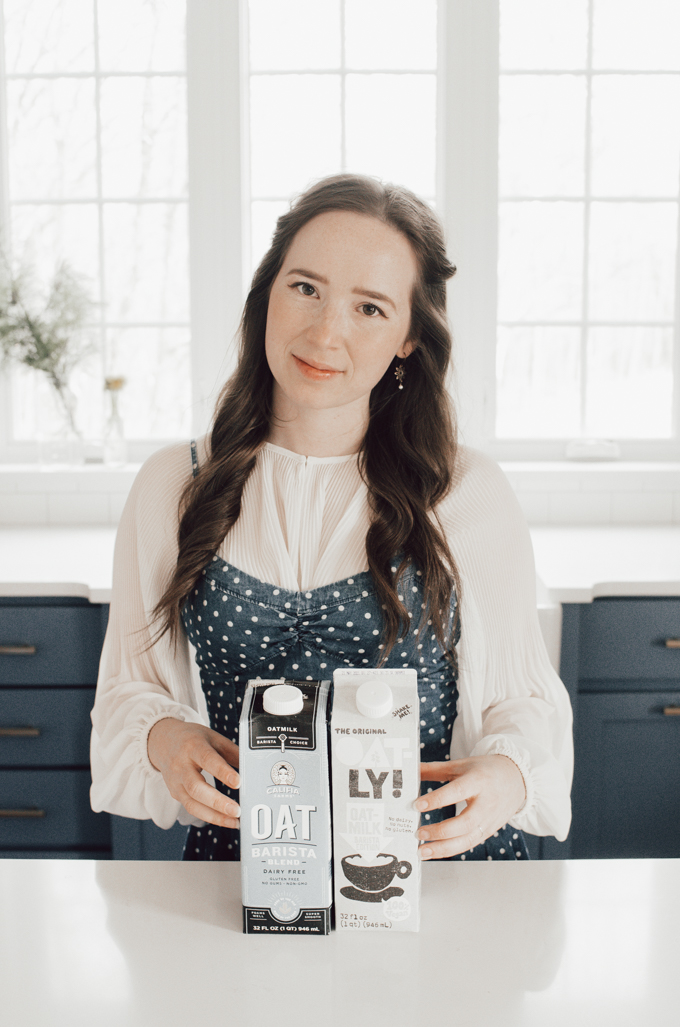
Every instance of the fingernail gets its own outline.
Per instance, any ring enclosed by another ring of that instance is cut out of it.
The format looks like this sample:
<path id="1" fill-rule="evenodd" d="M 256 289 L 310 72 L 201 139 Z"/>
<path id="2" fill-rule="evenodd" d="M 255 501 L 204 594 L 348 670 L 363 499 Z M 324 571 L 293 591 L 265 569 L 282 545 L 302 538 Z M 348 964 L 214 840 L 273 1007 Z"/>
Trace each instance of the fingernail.
<path id="1" fill-rule="evenodd" d="M 431 857 L 433 853 L 432 849 L 428 847 L 421 847 L 418 851 L 421 859 L 427 859 Z"/>
<path id="2" fill-rule="evenodd" d="M 414 808 L 420 812 L 424 811 L 428 809 L 428 801 L 424 798 L 420 798 L 414 802 Z"/>
<path id="3" fill-rule="evenodd" d="M 428 832 L 426 830 L 422 830 L 417 832 L 417 836 L 420 840 L 425 841 L 429 840 L 430 836 Z"/>
<path id="4" fill-rule="evenodd" d="M 235 818 L 239 818 L 241 811 L 239 806 L 234 807 L 230 807 L 225 811 L 227 815 Z"/>

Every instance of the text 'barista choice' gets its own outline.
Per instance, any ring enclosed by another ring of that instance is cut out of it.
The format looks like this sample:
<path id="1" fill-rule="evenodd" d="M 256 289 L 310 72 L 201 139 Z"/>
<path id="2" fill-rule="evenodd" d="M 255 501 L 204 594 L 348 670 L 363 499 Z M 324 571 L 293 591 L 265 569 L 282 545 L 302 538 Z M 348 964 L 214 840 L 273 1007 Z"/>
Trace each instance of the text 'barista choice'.
<path id="1" fill-rule="evenodd" d="M 245 933 L 309 933 L 326 934 L 330 931 L 332 895 L 331 870 L 331 825 L 328 738 L 328 726 L 330 681 L 272 682 L 257 680 L 248 682 L 240 724 L 240 737 L 249 741 L 240 748 L 241 867 Z"/>

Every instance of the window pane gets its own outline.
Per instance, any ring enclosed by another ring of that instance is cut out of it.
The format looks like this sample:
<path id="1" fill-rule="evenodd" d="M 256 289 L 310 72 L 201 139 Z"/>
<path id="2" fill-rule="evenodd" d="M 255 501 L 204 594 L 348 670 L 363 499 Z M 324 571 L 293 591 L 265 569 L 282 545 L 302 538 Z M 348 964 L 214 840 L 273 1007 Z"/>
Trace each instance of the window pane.
<path id="1" fill-rule="evenodd" d="M 25 73 L 83 72 L 94 71 L 94 0 L 4 0 L 3 5 L 6 58 L 6 70 L 8 74 Z"/>
<path id="2" fill-rule="evenodd" d="M 137 328 L 111 329 L 107 332 L 107 374 L 125 375 L 126 383 L 120 395 L 120 408 L 126 437 L 130 439 L 157 439 L 188 436 L 191 430 L 191 387 L 190 335 L 188 328 Z"/>
<path id="3" fill-rule="evenodd" d="M 346 81 L 346 137 L 348 170 L 373 175 L 408 187 L 422 196 L 435 196 L 436 79 L 434 75 L 368 75 L 348 74 Z"/>
<path id="4" fill-rule="evenodd" d="M 500 0 L 500 55 L 501 69 L 536 70 L 585 69 L 587 56 L 588 10 L 588 0 L 519 0 Z"/>
<path id="5" fill-rule="evenodd" d="M 8 122 L 10 190 L 13 199 L 76 198 L 94 198 L 96 194 L 96 130 L 94 100 L 94 81 L 87 79 L 51 79 L 45 80 L 15 80 L 7 82 L 7 118 Z"/>
<path id="6" fill-rule="evenodd" d="M 107 321 L 189 321 L 186 203 L 120 204 L 104 204 L 104 242 L 106 259 Z"/>
<path id="7" fill-rule="evenodd" d="M 154 197 L 187 195 L 186 112 L 186 81 L 183 77 L 117 78 L 104 79 L 101 86 L 102 156 L 102 177 L 104 196 L 111 197 L 149 196 Z"/>
<path id="8" fill-rule="evenodd" d="M 404 69 L 435 70 L 437 58 L 437 0 L 345 0 L 345 46 L 346 66 L 351 69 Z"/>
<path id="9" fill-rule="evenodd" d="M 12 419 L 12 437 L 21 441 L 31 440 L 44 441 L 58 436 L 66 420 L 66 415 L 55 390 L 50 384 L 46 375 L 18 365 L 10 371 Z M 75 400 L 75 419 L 77 428 L 85 439 L 101 438 L 103 407 L 102 400 L 104 375 L 98 334 L 92 333 L 93 352 L 76 367 L 69 378 L 69 387 Z"/>
<path id="10" fill-rule="evenodd" d="M 677 0 L 594 0 L 593 19 L 593 67 L 603 69 L 680 70 L 680 5 Z"/>
<path id="11" fill-rule="evenodd" d="M 285 0 L 249 0 L 250 68 L 256 71 L 323 69 L 339 68 L 341 61 L 340 32 L 340 0 Z"/>
<path id="12" fill-rule="evenodd" d="M 499 218 L 499 291 L 498 316 L 500 321 L 530 320 L 545 321 L 574 320 L 581 318 L 583 227 L 583 205 L 578 202 L 536 202 L 501 203 Z"/>
<path id="13" fill-rule="evenodd" d="M 589 315 L 592 320 L 613 321 L 657 321 L 672 320 L 674 313 L 674 286 L 677 221 L 677 203 L 593 203 L 591 210 L 591 230 L 589 288 Z"/>
<path id="14" fill-rule="evenodd" d="M 499 328 L 497 347 L 497 436 L 504 438 L 550 438 L 569 437 L 579 432 L 580 410 L 579 404 L 580 386 L 580 331 L 576 328 L 539 326 L 535 327 Z"/>
<path id="15" fill-rule="evenodd" d="M 44 284 L 50 281 L 58 261 L 66 259 L 77 272 L 86 276 L 93 300 L 99 299 L 99 259 L 97 206 L 93 204 L 67 204 L 15 205 L 11 209 L 12 254 L 18 262 L 25 261 L 33 265 L 38 280 Z"/>
<path id="16" fill-rule="evenodd" d="M 251 112 L 251 189 L 254 197 L 285 197 L 302 189 L 314 179 L 337 172 L 340 167 L 340 75 L 262 75 L 251 78 L 250 108 Z"/>
<path id="17" fill-rule="evenodd" d="M 646 327 L 594 327 L 589 332 L 587 348 L 587 375 L 586 430 L 588 434 L 604 437 L 633 438 L 670 437 L 672 430 L 672 399 L 673 379 L 672 356 L 672 330 Z"/>
<path id="18" fill-rule="evenodd" d="M 99 57 L 101 71 L 182 71 L 185 67 L 185 24 L 186 0 L 146 0 L 142 3 L 138 0 L 97 0 L 98 20 Z"/>
<path id="19" fill-rule="evenodd" d="M 676 76 L 628 76 L 595 76 L 593 84 L 592 131 L 592 169 L 591 186 L 594 195 L 611 196 L 674 196 L 677 192 L 680 173 L 680 78 Z"/>
<path id="20" fill-rule="evenodd" d="M 586 114 L 586 84 L 584 76 L 513 75 L 500 77 L 499 184 L 501 195 L 528 196 L 581 195 L 584 187 L 584 137 Z"/>
<path id="21" fill-rule="evenodd" d="M 289 209 L 289 201 L 254 201 L 251 206 L 251 275 L 255 271 L 260 261 L 269 248 L 278 217 Z"/>

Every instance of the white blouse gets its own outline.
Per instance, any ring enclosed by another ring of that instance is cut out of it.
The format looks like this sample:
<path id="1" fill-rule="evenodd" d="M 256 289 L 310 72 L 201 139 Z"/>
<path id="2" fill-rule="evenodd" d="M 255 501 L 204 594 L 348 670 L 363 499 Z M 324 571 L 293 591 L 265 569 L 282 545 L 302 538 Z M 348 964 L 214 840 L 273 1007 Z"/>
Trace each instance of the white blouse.
<path id="1" fill-rule="evenodd" d="M 571 706 L 565 688 L 550 663 L 538 624 L 533 556 L 528 529 L 512 489 L 497 465 L 479 452 L 460 447 L 455 487 L 436 510 L 461 576 L 461 638 L 459 644 L 459 697 L 450 758 L 500 753 L 511 757 L 523 774 L 528 797 L 511 825 L 534 834 L 566 838 L 570 822 L 570 791 L 573 763 Z M 166 829 L 176 821 L 198 824 L 169 793 L 161 775 L 148 760 L 147 739 L 151 727 L 165 716 L 210 725 L 191 646 L 183 633 L 175 650 L 166 635 L 147 651 L 150 614 L 166 588 L 177 561 L 178 498 L 192 472 L 189 444 L 168 446 L 147 460 L 134 482 L 121 519 L 115 547 L 113 593 L 92 718 L 92 809 L 140 819 L 149 818 Z M 305 457 L 266 443 L 244 490 L 240 517 L 218 552 L 224 560 L 264 582 L 292 590 L 314 589 L 368 569 L 365 547 L 369 518 L 367 490 L 359 474 L 355 456 L 324 458 Z M 198 443 L 199 464 L 205 461 L 206 437 Z"/>

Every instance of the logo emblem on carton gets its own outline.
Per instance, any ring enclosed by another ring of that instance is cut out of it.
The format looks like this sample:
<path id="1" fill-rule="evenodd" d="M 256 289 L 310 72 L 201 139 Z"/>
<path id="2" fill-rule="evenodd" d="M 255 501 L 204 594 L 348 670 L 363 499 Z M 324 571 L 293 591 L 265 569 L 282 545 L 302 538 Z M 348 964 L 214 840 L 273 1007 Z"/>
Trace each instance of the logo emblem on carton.
<path id="1" fill-rule="evenodd" d="M 289 762 L 283 761 L 279 761 L 272 766 L 270 777 L 274 785 L 292 785 L 295 780 L 295 769 Z"/>

